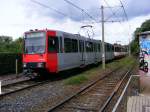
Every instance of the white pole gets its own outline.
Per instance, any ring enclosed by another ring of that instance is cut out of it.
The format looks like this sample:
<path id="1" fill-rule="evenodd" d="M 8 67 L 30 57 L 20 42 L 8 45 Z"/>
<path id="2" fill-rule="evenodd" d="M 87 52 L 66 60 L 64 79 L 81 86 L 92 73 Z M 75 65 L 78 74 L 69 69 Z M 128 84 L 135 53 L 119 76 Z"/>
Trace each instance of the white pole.
<path id="1" fill-rule="evenodd" d="M 105 43 L 104 36 L 104 8 L 102 4 L 101 9 L 101 13 L 102 19 L 101 17 L 102 21 L 101 19 L 102 23 L 102 66 L 104 70 L 105 68 L 105 45 L 104 41 Z"/>
<path id="2" fill-rule="evenodd" d="M 129 39 L 129 43 L 128 48 L 129 46 L 128 50 L 129 48 L 129 56 L 131 56 L 131 50 L 130 41 L 130 37 Z"/>
<path id="3" fill-rule="evenodd" d="M 1 87 L 1 80 L 0 83 L 0 94 L 2 94 Z"/>

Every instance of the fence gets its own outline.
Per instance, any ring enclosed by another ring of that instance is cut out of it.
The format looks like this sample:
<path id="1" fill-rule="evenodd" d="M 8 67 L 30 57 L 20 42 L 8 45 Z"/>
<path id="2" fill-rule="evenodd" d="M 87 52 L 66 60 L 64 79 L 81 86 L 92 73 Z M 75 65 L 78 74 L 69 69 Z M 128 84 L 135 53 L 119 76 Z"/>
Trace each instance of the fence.
<path id="1" fill-rule="evenodd" d="M 12 53 L 0 53 L 0 75 L 5 74 L 11 73 L 15 73 L 16 61 L 17 58 L 18 60 L 18 72 L 22 72 L 22 54 Z"/>

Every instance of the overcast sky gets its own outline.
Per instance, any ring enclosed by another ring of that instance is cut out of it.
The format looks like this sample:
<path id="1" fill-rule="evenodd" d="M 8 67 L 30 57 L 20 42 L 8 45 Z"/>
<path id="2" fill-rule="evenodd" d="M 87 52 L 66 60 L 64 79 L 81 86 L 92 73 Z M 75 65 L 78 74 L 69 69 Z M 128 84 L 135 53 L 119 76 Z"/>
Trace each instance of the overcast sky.
<path id="1" fill-rule="evenodd" d="M 0 35 L 6 35 L 11 36 L 15 39 L 23 35 L 24 32 L 29 30 L 32 29 L 54 29 L 72 33 L 80 33 L 84 35 L 86 30 L 80 29 L 81 26 L 86 25 L 88 24 L 93 25 L 94 36 L 93 38 L 97 39 L 101 39 L 101 23 L 96 23 L 92 24 L 90 23 L 94 21 L 88 17 L 84 12 L 82 12 L 69 4 L 64 1 L 66 0 L 9 0 L 11 1 L 5 0 L 0 0 Z M 128 42 L 132 37 L 134 30 L 141 25 L 141 23 L 145 21 L 146 19 L 150 19 L 150 4 L 149 0 L 121 0 L 124 5 L 129 21 L 122 21 L 120 24 L 119 22 L 111 23 L 112 22 L 105 23 L 105 41 L 112 43 L 116 42 L 124 44 L 127 44 Z M 70 1 L 74 4 L 80 7 L 90 14 L 97 22 L 101 20 L 101 11 L 100 9 L 101 5 L 107 6 L 106 2 L 111 6 L 119 6 L 121 5 L 119 1 L 120 0 L 67 0 Z M 107 19 L 110 21 L 114 20 L 116 21 L 125 19 L 124 13 L 121 7 L 115 7 L 110 10 L 109 8 L 105 8 L 104 12 L 105 14 L 105 19 Z M 115 16 L 113 16 L 111 11 L 112 9 L 114 13 L 115 11 Z M 39 4 L 39 3 L 44 5 L 45 6 L 39 5 Z M 93 30 L 89 29 L 87 30 L 91 31 Z M 37 3 L 34 2 L 39 2 Z"/>

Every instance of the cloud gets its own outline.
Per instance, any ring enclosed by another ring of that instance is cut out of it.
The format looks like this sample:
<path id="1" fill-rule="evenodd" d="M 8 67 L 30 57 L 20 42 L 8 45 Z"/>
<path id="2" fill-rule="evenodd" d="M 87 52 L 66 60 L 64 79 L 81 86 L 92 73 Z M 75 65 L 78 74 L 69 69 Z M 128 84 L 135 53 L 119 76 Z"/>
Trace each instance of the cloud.
<path id="1" fill-rule="evenodd" d="M 41 1 L 35 0 L 23 0 L 22 5 L 24 5 L 26 16 L 32 16 L 35 14 L 39 15 L 40 16 L 47 16 L 55 19 L 60 21 L 66 19 L 66 18 L 70 18 L 71 20 L 76 21 L 91 20 L 88 15 L 75 7 L 69 4 L 63 0 L 39 0 Z M 108 4 L 111 6 L 115 6 L 110 10 L 109 8 L 105 8 L 104 13 L 105 11 L 105 16 L 106 18 L 111 17 L 112 20 L 117 20 L 115 19 L 123 20 L 124 16 L 124 13 L 122 8 L 121 7 L 114 7 L 116 6 L 121 6 L 120 1 L 120 0 L 101 0 L 101 2 L 98 0 L 86 0 L 86 3 L 85 1 L 77 0 L 71 0 L 71 4 L 72 3 L 80 8 L 84 9 L 85 12 L 87 12 L 94 18 L 98 21 L 100 20 L 101 13 L 100 8 L 101 5 L 107 6 Z M 143 1 L 137 0 L 139 1 L 131 0 L 121 0 L 122 2 L 123 3 L 127 14 L 130 20 L 131 19 L 135 17 L 149 14 L 150 10 L 149 4 L 149 0 L 141 0 Z M 111 10 L 116 13 L 117 18 L 114 15 L 112 18 L 112 14 Z M 104 2 L 105 1 L 107 2 Z M 31 13 L 28 13 L 29 12 Z M 65 15 L 62 15 L 63 14 Z"/>
<path id="2" fill-rule="evenodd" d="M 135 0 L 137 1 L 133 0 L 126 0 L 129 2 L 126 4 L 126 8 L 129 18 L 133 18 L 139 16 L 148 15 L 150 12 L 150 6 L 149 8 L 150 1 L 148 0 Z"/>
<path id="3" fill-rule="evenodd" d="M 82 25 L 89 24 L 89 22 L 82 21 L 85 20 L 90 21 L 90 20 L 85 13 L 81 13 L 80 11 L 73 7 L 68 4 L 62 0 L 40 0 L 40 2 L 44 4 L 56 9 L 68 15 L 65 17 L 52 10 L 48 9 L 50 8 L 45 8 L 35 3 L 31 2 L 31 0 L 17 0 L 9 1 L 8 5 L 8 1 L 2 0 L 1 0 L 0 9 L 0 15 L 1 13 L 0 22 L 0 35 L 7 35 L 15 37 L 13 38 L 18 38 L 18 37 L 23 35 L 24 32 L 29 30 L 32 29 L 54 29 L 72 33 L 76 33 L 75 34 L 79 32 Z M 140 3 L 143 1 L 137 1 L 134 5 L 134 1 L 129 0 L 123 1 L 124 4 L 130 19 L 129 20 L 131 27 L 129 30 L 128 23 L 124 21 L 121 25 L 118 23 L 106 23 L 105 26 L 105 40 L 108 42 L 113 43 L 117 41 L 121 41 L 121 43 L 126 44 L 128 43 L 128 39 L 131 38 L 133 33 L 135 29 L 141 25 L 141 23 L 150 18 L 149 7 L 147 6 L 147 0 L 142 0 L 146 2 L 146 3 Z M 84 9 L 93 16 L 99 20 L 101 19 L 100 6 L 102 3 L 97 1 L 100 1 L 98 0 L 87 0 L 86 2 L 82 0 L 71 0 L 73 3 Z M 97 24 L 92 24 L 94 29 L 95 34 L 94 38 L 97 39 L 101 39 L 101 23 Z M 106 0 L 113 6 L 115 6 L 119 4 L 118 0 Z M 114 11 L 117 11 L 118 17 L 122 17 L 124 15 L 123 14 L 119 8 L 115 8 Z M 112 13 L 109 9 L 105 9 L 105 18 L 109 17 Z M 114 19 L 116 18 L 111 18 Z"/>
<path id="4" fill-rule="evenodd" d="M 36 14 L 42 16 L 48 16 L 56 19 L 57 20 L 62 20 L 68 18 L 72 19 L 74 21 L 82 21 L 83 19 L 87 20 L 91 20 L 90 19 L 87 15 L 87 14 L 76 8 L 72 6 L 63 0 L 54 0 L 56 1 L 48 0 L 40 0 L 42 1 L 34 0 L 27 0 L 22 3 L 23 4 L 26 6 L 25 9 L 26 12 L 30 12 L 31 13 L 27 13 L 26 16 L 33 16 L 31 15 Z M 72 0 L 72 4 L 73 3 L 79 7 L 85 9 L 84 11 L 88 12 L 88 13 L 92 12 L 92 14 L 91 15 L 97 18 L 98 17 L 97 13 L 100 11 L 96 9 L 100 8 L 99 7 L 99 5 L 95 4 L 98 1 L 96 0 L 87 0 L 85 4 L 85 1 L 77 0 Z M 61 14 L 63 13 L 64 15 Z M 65 15 L 67 16 L 64 16 Z"/>

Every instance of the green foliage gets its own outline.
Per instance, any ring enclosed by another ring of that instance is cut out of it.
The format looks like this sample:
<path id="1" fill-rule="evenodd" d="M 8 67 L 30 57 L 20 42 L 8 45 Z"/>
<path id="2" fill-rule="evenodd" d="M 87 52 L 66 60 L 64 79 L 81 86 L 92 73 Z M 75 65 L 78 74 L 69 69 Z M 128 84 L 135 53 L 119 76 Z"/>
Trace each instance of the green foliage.
<path id="1" fill-rule="evenodd" d="M 78 75 L 80 76 L 75 76 L 71 78 L 70 78 L 64 82 L 66 83 L 64 84 L 71 85 L 77 85 L 82 83 L 86 81 L 88 79 L 83 75 Z"/>
<path id="2" fill-rule="evenodd" d="M 15 40 L 12 39 L 12 37 L 6 36 L 0 36 L 0 74 L 13 73 L 15 72 L 15 62 L 17 58 L 18 60 L 19 64 L 18 62 L 19 72 L 23 71 L 22 70 L 22 54 L 21 56 L 22 51 L 22 47 L 23 39 L 21 38 L 19 38 Z"/>
<path id="3" fill-rule="evenodd" d="M 12 41 L 12 37 L 8 36 L 0 36 L 0 43 L 11 43 Z"/>
<path id="4" fill-rule="evenodd" d="M 12 37 L 6 36 L 0 36 L 0 52 L 3 53 L 1 52 L 5 53 L 9 53 L 7 52 L 12 53 L 22 53 L 23 41 L 23 39 L 21 37 L 13 41 Z"/>
<path id="5" fill-rule="evenodd" d="M 86 82 L 86 81 L 90 80 L 98 74 L 99 74 L 103 73 L 104 69 L 103 71 L 101 64 L 100 66 L 93 68 L 89 70 L 87 70 L 79 74 L 68 78 L 64 80 L 64 84 L 69 85 L 79 85 Z M 129 67 L 130 67 L 136 62 L 136 58 L 135 58 L 131 56 L 132 57 L 126 57 L 116 61 L 114 61 L 110 63 L 106 63 L 106 71 L 110 69 L 114 69 L 120 66 Z"/>
<path id="6" fill-rule="evenodd" d="M 141 26 L 140 30 L 141 32 L 150 31 L 150 20 L 146 20 Z"/>
<path id="7" fill-rule="evenodd" d="M 139 41 L 138 34 L 142 32 L 149 31 L 150 31 L 150 20 L 147 20 L 143 23 L 142 24 L 140 28 L 136 28 L 136 29 L 134 33 L 134 39 L 131 43 L 131 52 L 135 54 L 138 54 L 139 52 Z"/>

